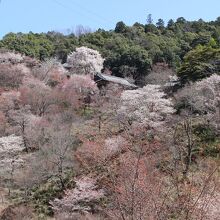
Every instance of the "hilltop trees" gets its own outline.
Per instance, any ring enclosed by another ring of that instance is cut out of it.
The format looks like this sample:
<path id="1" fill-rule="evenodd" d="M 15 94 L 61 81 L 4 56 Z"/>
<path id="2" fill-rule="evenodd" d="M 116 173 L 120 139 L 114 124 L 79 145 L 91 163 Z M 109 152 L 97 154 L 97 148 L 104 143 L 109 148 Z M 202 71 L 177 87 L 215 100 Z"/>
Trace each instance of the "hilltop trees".
<path id="1" fill-rule="evenodd" d="M 178 71 L 178 75 L 183 83 L 187 83 L 185 82 L 190 81 L 196 82 L 195 81 L 211 76 L 214 73 L 218 73 L 220 70 L 220 49 L 209 46 L 199 46 L 189 52 L 188 52 L 184 58 L 184 62 L 183 63 Z"/>
<path id="2" fill-rule="evenodd" d="M 115 75 L 121 77 L 128 77 L 133 79 L 137 82 L 141 83 L 141 81 L 142 77 L 146 76 L 149 71 L 151 67 L 151 61 L 147 52 L 138 46 L 133 46 L 131 47 L 127 47 L 123 48 L 122 46 L 121 50 L 118 53 L 112 54 L 109 58 L 105 60 L 104 65 L 106 67 L 112 70 L 113 75 Z"/>
<path id="3" fill-rule="evenodd" d="M 153 21 L 152 14 L 148 14 L 147 17 L 146 22 L 147 20 L 147 24 L 150 24 L 148 25 L 153 24 Z"/>
<path id="4" fill-rule="evenodd" d="M 175 23 L 173 19 L 170 19 L 167 23 L 167 28 L 170 29 L 174 26 Z"/>
<path id="5" fill-rule="evenodd" d="M 17 33 L 19 34 L 10 33 L 4 36 L 2 42 L 7 48 L 7 49 L 14 50 L 22 54 L 24 54 L 31 57 L 35 57 L 42 60 L 52 55 L 53 47 L 53 43 L 49 40 L 45 34 L 34 34 L 31 32 L 27 34 Z"/>
<path id="6" fill-rule="evenodd" d="M 124 22 L 121 21 L 117 23 L 115 28 L 115 32 L 118 33 L 126 33 L 127 29 L 127 28 Z"/>
<path id="7" fill-rule="evenodd" d="M 158 28 L 162 30 L 163 29 L 164 29 L 165 24 L 163 20 L 164 19 L 159 18 L 161 19 L 158 19 L 158 22 L 156 24 Z"/>
<path id="8" fill-rule="evenodd" d="M 82 54 L 87 53 L 87 57 L 91 53 L 84 50 L 88 47 L 98 51 L 106 61 L 104 66 L 110 69 L 114 75 L 121 76 L 131 75 L 138 84 L 149 71 L 152 63 L 165 62 L 175 69 L 180 69 L 180 75 L 185 79 L 187 74 L 187 80 L 196 80 L 195 75 L 208 75 L 216 68 L 218 68 L 217 56 L 213 62 L 209 61 L 208 54 L 205 51 L 201 52 L 197 47 L 201 46 L 210 46 L 214 49 L 218 50 L 220 44 L 218 18 L 212 22 L 206 22 L 200 19 L 197 21 L 188 21 L 182 16 L 175 21 L 170 19 L 166 27 L 164 22 L 161 18 L 154 24 L 151 14 L 147 16 L 147 24 L 136 24 L 132 26 L 128 26 L 122 21 L 117 23 L 114 31 L 105 31 L 100 29 L 93 33 L 85 33 L 77 37 L 73 33 L 66 35 L 52 31 L 52 32 L 37 34 L 31 32 L 27 34 L 17 33 L 18 34 L 11 33 L 7 34 L 0 42 L 0 48 L 14 50 L 20 53 L 43 60 L 45 60 L 53 56 L 65 63 L 66 61 L 70 63 L 69 68 L 73 64 L 69 55 L 69 62 L 68 59 L 68 54 L 78 48 L 84 48 L 83 52 L 77 51 Z M 98 66 L 95 67 L 91 60 L 87 60 L 89 64 L 85 64 L 85 56 L 83 62 L 75 61 L 79 63 L 74 65 L 73 72 L 84 74 L 90 72 L 90 67 L 92 72 L 101 71 L 103 59 L 100 59 Z M 202 55 L 208 60 L 205 62 L 199 58 L 202 52 L 207 54 Z M 22 56 L 16 56 L 17 61 L 23 59 Z M 192 70 L 187 67 L 187 63 L 193 66 Z M 193 54 L 187 54 L 191 49 Z M 211 54 L 215 56 L 212 51 L 208 49 Z M 73 60 L 75 55 L 71 55 Z M 190 62 L 191 58 L 195 61 Z M 130 58 L 127 53 L 131 54 Z M 197 62 L 194 58 L 197 57 Z M 199 55 L 194 57 L 197 53 Z M 183 59 L 186 54 L 188 55 Z"/>

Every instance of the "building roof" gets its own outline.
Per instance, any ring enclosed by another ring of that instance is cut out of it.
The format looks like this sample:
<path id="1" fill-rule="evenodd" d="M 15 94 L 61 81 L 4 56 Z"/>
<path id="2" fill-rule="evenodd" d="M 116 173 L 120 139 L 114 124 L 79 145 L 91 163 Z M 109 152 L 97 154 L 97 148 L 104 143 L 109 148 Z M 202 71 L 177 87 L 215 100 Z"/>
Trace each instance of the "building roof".
<path id="1" fill-rule="evenodd" d="M 115 83 L 120 84 L 124 86 L 125 86 L 133 88 L 138 88 L 137 86 L 131 83 L 127 80 L 123 78 L 114 76 L 101 73 L 96 73 L 96 75 L 95 76 L 99 78 L 101 79 L 99 80 L 102 80 Z"/>
<path id="2" fill-rule="evenodd" d="M 69 63 L 64 63 L 63 66 L 64 68 L 69 69 L 73 66 L 68 64 Z"/>

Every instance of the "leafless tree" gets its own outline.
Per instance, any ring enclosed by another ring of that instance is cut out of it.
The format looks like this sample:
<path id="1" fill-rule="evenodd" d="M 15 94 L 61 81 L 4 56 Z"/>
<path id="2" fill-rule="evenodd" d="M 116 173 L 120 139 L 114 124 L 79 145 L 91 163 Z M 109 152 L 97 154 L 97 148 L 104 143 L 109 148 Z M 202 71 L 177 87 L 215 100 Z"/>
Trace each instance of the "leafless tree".
<path id="1" fill-rule="evenodd" d="M 1 64 L 0 73 L 0 87 L 18 88 L 22 83 L 22 81 L 24 77 L 24 73 L 21 69 L 16 66 L 14 66 L 11 64 Z"/>
<path id="2" fill-rule="evenodd" d="M 30 79 L 25 81 L 22 87 L 20 87 L 20 92 L 21 94 L 20 99 L 23 105 L 28 105 L 31 107 L 31 111 L 35 114 L 39 116 L 43 116 L 49 109 L 52 105 L 56 103 L 56 99 L 53 95 L 52 93 L 52 89 L 44 83 L 43 82 L 38 80 L 39 79 Z"/>
<path id="3" fill-rule="evenodd" d="M 78 25 L 77 27 L 76 25 L 75 31 L 76 32 L 74 32 L 77 37 L 81 37 L 79 36 L 83 35 L 87 34 L 92 33 L 92 29 L 90 27 L 86 27 L 82 25 Z"/>
<path id="4" fill-rule="evenodd" d="M 50 85 L 53 86 L 62 81 L 65 77 L 65 72 L 66 72 L 64 68 L 59 61 L 55 58 L 51 58 L 41 63 L 40 66 L 34 68 L 33 71 L 33 75 L 38 79 L 41 81 L 43 81 L 46 85 Z"/>
<path id="5" fill-rule="evenodd" d="M 75 145 L 74 144 L 74 140 L 69 131 L 63 128 L 61 129 L 56 128 L 52 128 L 45 132 L 48 140 L 43 146 L 42 145 L 37 153 L 36 151 L 35 158 L 32 164 L 33 169 L 36 169 L 36 175 L 38 179 L 44 181 L 51 178 L 57 178 L 59 181 L 61 189 L 65 187 L 65 180 L 64 182 L 65 174 L 65 170 L 74 166 L 73 159 L 73 153 Z"/>
<path id="6" fill-rule="evenodd" d="M 29 125 L 31 117 L 30 108 L 29 106 L 25 106 L 18 110 L 11 110 L 9 114 L 12 121 L 12 125 L 13 125 L 17 126 L 18 130 L 18 134 L 22 136 L 24 147 L 26 152 L 28 153 L 30 148 L 28 147 L 30 147 L 28 143 L 26 130 Z"/>

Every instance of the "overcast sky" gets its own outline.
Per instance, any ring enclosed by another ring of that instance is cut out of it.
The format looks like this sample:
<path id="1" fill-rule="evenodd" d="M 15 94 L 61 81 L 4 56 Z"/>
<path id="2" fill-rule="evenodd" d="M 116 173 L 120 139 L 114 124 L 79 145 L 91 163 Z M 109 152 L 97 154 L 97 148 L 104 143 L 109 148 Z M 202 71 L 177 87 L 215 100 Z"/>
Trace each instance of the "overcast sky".
<path id="1" fill-rule="evenodd" d="M 214 20 L 220 15 L 220 0 L 107 0 L 109 1 L 101 0 L 1 0 L 0 9 L 0 38 L 9 32 L 45 32 L 53 30 L 58 31 L 62 31 L 68 29 L 72 29 L 78 25 L 82 25 L 91 27 L 94 30 L 98 28 L 102 28 L 107 30 L 114 29 L 115 25 L 118 21 L 124 21 L 126 24 L 131 25 L 136 22 L 145 23 L 148 14 L 152 14 L 154 22 L 159 18 L 163 18 L 167 22 L 170 18 L 175 19 L 182 16 L 188 20 L 197 20 L 200 18 L 207 21 Z"/>

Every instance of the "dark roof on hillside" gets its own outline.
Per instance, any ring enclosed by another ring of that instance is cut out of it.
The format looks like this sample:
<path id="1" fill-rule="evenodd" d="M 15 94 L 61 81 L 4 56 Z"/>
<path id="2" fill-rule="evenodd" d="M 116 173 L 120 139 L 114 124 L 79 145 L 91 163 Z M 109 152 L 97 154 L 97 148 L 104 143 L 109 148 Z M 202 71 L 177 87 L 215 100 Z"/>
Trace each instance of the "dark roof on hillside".
<path id="1" fill-rule="evenodd" d="M 114 76 L 101 73 L 96 73 L 96 79 L 98 76 L 99 80 L 95 80 L 97 81 L 102 80 L 115 83 L 120 84 L 124 86 L 130 87 L 133 88 L 138 88 L 137 86 L 131 83 L 127 80 L 123 78 Z"/>
<path id="2" fill-rule="evenodd" d="M 64 68 L 69 69 L 73 66 L 68 64 L 69 63 L 64 63 L 63 66 Z"/>

